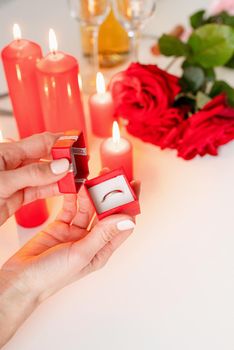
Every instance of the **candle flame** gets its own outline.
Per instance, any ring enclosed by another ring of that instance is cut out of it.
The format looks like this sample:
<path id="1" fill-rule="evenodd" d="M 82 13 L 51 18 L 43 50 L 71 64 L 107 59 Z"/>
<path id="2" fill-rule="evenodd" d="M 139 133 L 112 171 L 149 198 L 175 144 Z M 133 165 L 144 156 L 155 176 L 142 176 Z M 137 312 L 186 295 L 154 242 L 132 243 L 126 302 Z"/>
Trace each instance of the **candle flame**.
<path id="1" fill-rule="evenodd" d="M 118 145 L 120 142 L 120 131 L 119 126 L 117 121 L 114 121 L 112 131 L 112 136 L 114 144 Z"/>
<path id="2" fill-rule="evenodd" d="M 50 52 L 55 54 L 58 50 L 58 44 L 55 32 L 52 28 L 50 28 L 49 33 L 49 44 Z"/>
<path id="3" fill-rule="evenodd" d="M 105 82 L 103 74 L 100 72 L 97 73 L 96 82 L 96 86 L 98 94 L 105 94 L 106 90 Z"/>
<path id="4" fill-rule="evenodd" d="M 1 129 L 0 132 L 0 143 L 3 142 L 3 134 Z"/>
<path id="5" fill-rule="evenodd" d="M 20 40 L 22 38 L 21 31 L 21 30 L 18 24 L 16 22 L 13 26 L 13 36 L 15 40 Z"/>

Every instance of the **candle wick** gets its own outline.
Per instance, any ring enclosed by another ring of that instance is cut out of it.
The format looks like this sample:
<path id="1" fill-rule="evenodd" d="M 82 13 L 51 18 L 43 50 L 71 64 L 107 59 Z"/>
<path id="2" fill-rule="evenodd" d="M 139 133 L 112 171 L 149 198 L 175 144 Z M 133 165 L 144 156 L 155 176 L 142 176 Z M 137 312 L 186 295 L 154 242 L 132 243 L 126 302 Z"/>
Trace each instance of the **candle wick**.
<path id="1" fill-rule="evenodd" d="M 114 140 L 114 143 L 117 149 L 118 149 L 120 144 L 120 140 Z"/>

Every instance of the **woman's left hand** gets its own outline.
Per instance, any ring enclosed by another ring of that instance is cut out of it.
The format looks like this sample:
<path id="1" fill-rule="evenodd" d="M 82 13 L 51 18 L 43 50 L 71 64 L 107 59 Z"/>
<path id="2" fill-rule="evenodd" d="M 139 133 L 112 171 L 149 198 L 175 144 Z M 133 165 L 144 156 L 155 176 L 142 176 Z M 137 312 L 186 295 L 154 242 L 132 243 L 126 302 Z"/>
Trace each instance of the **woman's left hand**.
<path id="1" fill-rule="evenodd" d="M 0 225 L 4 223 L 8 218 L 24 205 L 39 199 L 50 197 L 59 194 L 57 182 L 66 175 L 69 169 L 69 162 L 66 158 L 49 162 L 43 162 L 39 159 L 50 157 L 51 150 L 55 142 L 61 135 L 59 134 L 43 133 L 22 140 L 17 142 L 0 143 Z"/>

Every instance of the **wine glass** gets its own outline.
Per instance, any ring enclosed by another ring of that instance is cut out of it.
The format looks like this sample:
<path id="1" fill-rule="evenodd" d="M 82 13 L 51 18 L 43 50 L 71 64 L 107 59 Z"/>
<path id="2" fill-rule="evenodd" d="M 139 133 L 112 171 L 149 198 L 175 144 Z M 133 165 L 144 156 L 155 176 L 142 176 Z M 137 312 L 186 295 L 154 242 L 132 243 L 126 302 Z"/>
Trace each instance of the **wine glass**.
<path id="1" fill-rule="evenodd" d="M 70 9 L 70 13 L 71 17 L 78 21 L 83 28 L 91 33 L 92 37 L 92 50 L 93 66 L 92 64 L 93 72 L 90 76 L 83 80 L 85 85 L 89 84 L 91 86 L 83 89 L 85 90 L 93 90 L 88 92 L 93 92 L 95 86 L 96 76 L 99 69 L 98 35 L 100 26 L 104 21 L 108 14 L 110 10 L 110 0 L 68 0 L 68 4 Z"/>
<path id="2" fill-rule="evenodd" d="M 132 42 L 132 49 L 133 61 L 139 61 L 139 42 L 142 29 L 147 19 L 149 19 L 154 13 L 156 9 L 156 0 L 113 0 L 113 4 L 115 15 L 122 25 L 125 27 Z"/>

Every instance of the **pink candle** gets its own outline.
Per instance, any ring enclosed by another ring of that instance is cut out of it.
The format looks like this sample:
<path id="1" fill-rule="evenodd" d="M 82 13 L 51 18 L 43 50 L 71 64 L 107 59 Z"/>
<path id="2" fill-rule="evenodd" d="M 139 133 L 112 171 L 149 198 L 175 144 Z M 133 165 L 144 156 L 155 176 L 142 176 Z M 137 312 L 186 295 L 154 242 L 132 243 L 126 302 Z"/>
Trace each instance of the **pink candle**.
<path id="1" fill-rule="evenodd" d="M 120 133 L 118 123 L 115 121 L 113 124 L 113 134 L 112 138 L 109 138 L 103 141 L 101 145 L 101 151 L 100 149 L 101 154 L 102 168 L 106 167 L 110 169 L 110 170 L 114 170 L 122 167 L 125 171 L 127 176 L 130 181 L 133 179 L 133 148 L 131 143 L 126 139 L 120 137 Z"/>
<path id="2" fill-rule="evenodd" d="M 21 38 L 21 31 L 18 25 L 16 23 L 13 28 L 14 41 L 3 49 L 2 54 L 2 59 L 13 109 L 19 132 L 20 137 L 22 138 L 45 131 L 44 123 L 37 86 L 36 74 L 35 70 L 36 62 L 42 58 L 42 52 L 40 46 L 33 42 Z M 45 222 L 49 216 L 45 200 L 39 200 L 24 207 L 17 212 L 15 216 L 18 224 L 24 227 L 35 227 Z"/>
<path id="3" fill-rule="evenodd" d="M 9 92 L 20 136 L 22 138 L 29 136 L 35 133 L 39 133 L 45 131 L 43 118 L 37 86 L 35 67 L 36 63 L 42 56 L 42 52 L 40 46 L 30 41 L 21 38 L 21 32 L 19 27 L 16 23 L 13 28 L 13 33 L 15 40 L 3 49 L 2 54 L 2 59 L 4 68 L 9 90 Z"/>
<path id="4" fill-rule="evenodd" d="M 114 119 L 114 105 L 111 93 L 108 91 L 106 91 L 105 82 L 102 73 L 98 72 L 97 75 L 96 85 L 97 89 L 97 93 L 91 96 L 89 100 L 90 117 L 91 117 L 92 130 L 95 135 L 103 138 L 111 136 L 111 132 L 112 126 Z"/>
<path id="5" fill-rule="evenodd" d="M 78 74 L 79 70 L 77 60 L 73 57 L 67 54 L 58 51 L 56 37 L 54 32 L 51 28 L 49 35 L 50 49 L 50 53 L 44 58 L 37 63 L 37 73 L 38 85 L 43 112 L 45 122 L 46 130 L 53 132 L 63 132 L 74 129 L 81 130 L 86 134 L 85 122 L 78 81 Z"/>

